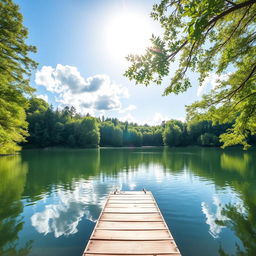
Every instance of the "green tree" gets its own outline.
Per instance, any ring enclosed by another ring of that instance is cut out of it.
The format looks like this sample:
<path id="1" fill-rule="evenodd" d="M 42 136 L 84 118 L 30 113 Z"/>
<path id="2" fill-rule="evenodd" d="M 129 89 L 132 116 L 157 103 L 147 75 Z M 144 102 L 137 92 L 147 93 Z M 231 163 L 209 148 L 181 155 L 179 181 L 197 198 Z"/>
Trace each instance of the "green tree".
<path id="1" fill-rule="evenodd" d="M 56 145 L 61 141 L 60 135 L 61 137 L 60 131 L 61 133 L 63 129 L 62 124 L 57 122 L 57 111 L 54 111 L 52 107 L 48 105 L 45 101 L 41 99 L 31 98 L 29 102 L 30 102 L 30 106 L 27 112 L 27 119 L 29 123 L 29 132 L 30 136 L 28 138 L 28 142 L 34 145 L 41 147 L 46 147 Z"/>
<path id="2" fill-rule="evenodd" d="M 140 129 L 143 137 L 143 146 L 162 146 L 163 144 L 162 133 L 162 129 L 161 129 L 158 127 L 151 127 L 147 126 L 145 130 L 145 126 Z"/>
<path id="3" fill-rule="evenodd" d="M 121 128 L 117 126 L 115 126 L 112 122 L 106 121 L 108 122 L 103 122 L 100 127 L 100 145 L 103 146 L 122 146 L 123 142 L 123 132 Z"/>
<path id="4" fill-rule="evenodd" d="M 142 133 L 138 131 L 134 128 L 128 128 L 128 130 L 125 130 L 124 133 L 124 145 L 127 146 L 142 146 Z"/>
<path id="5" fill-rule="evenodd" d="M 143 139 L 143 145 L 148 146 L 154 145 L 153 144 L 153 137 L 154 135 L 152 131 L 147 131 L 142 133 Z"/>
<path id="6" fill-rule="evenodd" d="M 27 134 L 27 126 L 25 110 L 28 106 L 28 104 L 24 94 L 29 94 L 33 92 L 33 90 L 29 85 L 29 78 L 31 70 L 36 67 L 36 63 L 29 57 L 30 52 L 35 52 L 37 48 L 26 44 L 25 40 L 28 38 L 28 31 L 23 25 L 23 18 L 19 10 L 19 7 L 10 0 L 1 0 L 0 3 L 0 79 L 0 154 L 4 154 L 13 153 L 21 149 L 17 144 L 24 141 Z"/>
<path id="7" fill-rule="evenodd" d="M 76 142 L 75 138 L 73 134 L 71 134 L 68 136 L 67 145 L 71 147 L 75 147 L 76 146 Z"/>
<path id="8" fill-rule="evenodd" d="M 54 145 L 59 145 L 63 142 L 62 133 L 63 135 L 64 125 L 60 122 L 56 122 L 55 124 L 54 122 L 53 135 L 52 133 L 53 139 L 52 137 L 53 141 L 52 139 Z"/>
<path id="9" fill-rule="evenodd" d="M 31 97 L 29 101 L 29 108 L 27 110 L 27 114 L 32 114 L 36 112 L 41 113 L 46 111 L 49 107 L 48 103 L 44 100 L 40 98 L 32 97 Z"/>
<path id="10" fill-rule="evenodd" d="M 199 144 L 199 145 L 204 146 L 218 146 L 220 145 L 219 140 L 217 136 L 211 133 L 205 133 L 201 135 L 200 136 L 198 140 Z"/>
<path id="11" fill-rule="evenodd" d="M 154 133 L 153 141 L 153 145 L 157 146 L 161 146 L 163 145 L 163 141 L 162 132 L 163 132 L 161 128 L 159 128 L 155 130 Z"/>
<path id="12" fill-rule="evenodd" d="M 168 75 L 174 61 L 178 60 L 179 64 L 174 75 L 164 93 L 166 96 L 170 93 L 180 94 L 192 86 L 189 78 L 190 71 L 199 73 L 199 85 L 202 86 L 204 79 L 213 72 L 220 78 L 216 87 L 198 101 L 187 108 L 189 119 L 204 120 L 211 120 L 214 124 L 218 123 L 222 124 L 234 122 L 232 127 L 219 137 L 225 146 L 241 144 L 248 148 L 247 137 L 256 133 L 256 89 L 255 85 L 256 79 L 256 36 L 255 32 L 256 20 L 256 0 L 236 0 L 232 1 L 222 0 L 162 0 L 160 4 L 154 5 L 151 17 L 159 22 L 163 30 L 163 36 L 151 36 L 152 47 L 148 48 L 144 55 L 131 55 L 127 57 L 131 64 L 125 74 L 128 78 L 133 79 L 140 83 L 147 85 L 151 82 L 161 84 L 164 77 Z"/>
<path id="13" fill-rule="evenodd" d="M 33 97 L 29 100 L 29 106 L 27 110 L 26 111 L 27 121 L 29 125 L 28 128 L 29 133 L 29 137 L 27 139 L 28 143 L 35 146 L 41 146 L 42 142 L 43 142 L 44 124 L 44 114 L 47 110 L 49 107 L 48 103 L 43 100 L 44 99 L 40 99 Z"/>
<path id="14" fill-rule="evenodd" d="M 197 144 L 198 141 L 200 136 L 205 133 L 210 132 L 210 128 L 212 127 L 211 123 L 207 121 L 201 121 L 197 122 L 195 121 L 193 122 L 189 122 L 187 128 L 188 133 L 191 145 L 192 144 Z"/>
<path id="15" fill-rule="evenodd" d="M 165 145 L 172 146 L 178 146 L 182 145 L 182 130 L 180 126 L 178 124 L 179 121 L 173 120 L 167 122 L 163 133 L 163 141 Z"/>
<path id="16" fill-rule="evenodd" d="M 163 123 L 159 126 L 139 125 L 135 123 L 122 122 L 115 118 L 108 118 L 103 121 L 99 118 L 95 118 L 88 116 L 85 118 L 88 122 L 83 123 L 84 118 L 74 110 L 70 112 L 72 108 L 64 107 L 63 110 L 54 109 L 43 100 L 32 97 L 29 101 L 29 107 L 26 112 L 29 125 L 29 134 L 27 146 L 32 147 L 34 146 L 39 147 L 62 146 L 75 147 L 93 147 L 97 145 L 97 141 L 100 137 L 100 146 L 110 146 L 114 147 L 127 146 L 162 146 L 163 144 L 173 146 L 195 145 L 208 146 L 220 146 L 218 136 L 233 124 L 221 125 L 212 125 L 212 121 L 192 121 L 185 123 L 178 120 L 172 120 Z M 100 127 L 100 136 L 99 136 L 97 127 L 95 130 L 94 122 Z M 255 144 L 255 137 L 249 137 L 252 144 Z M 96 144 L 91 142 L 96 140 Z"/>
<path id="17" fill-rule="evenodd" d="M 98 124 L 96 118 L 88 116 L 86 116 L 79 124 L 76 129 L 75 133 L 77 138 L 77 142 L 78 146 L 83 147 L 98 147 L 100 139 L 100 134 Z"/>

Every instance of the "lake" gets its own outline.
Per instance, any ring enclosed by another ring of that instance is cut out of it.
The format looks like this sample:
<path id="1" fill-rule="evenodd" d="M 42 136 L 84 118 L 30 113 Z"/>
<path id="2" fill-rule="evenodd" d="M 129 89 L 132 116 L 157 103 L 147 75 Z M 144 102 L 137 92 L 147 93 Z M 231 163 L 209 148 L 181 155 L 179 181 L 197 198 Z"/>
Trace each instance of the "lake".
<path id="1" fill-rule="evenodd" d="M 32 150 L 23 151 L 20 155 L 0 157 L 0 255 L 29 255 L 48 256 L 81 255 L 93 229 L 108 194 L 116 188 L 123 190 L 140 190 L 144 188 L 152 192 L 183 256 L 200 255 L 206 256 L 221 255 L 256 255 L 256 150 L 244 151 L 234 148 L 224 150 L 213 148 L 153 148 L 131 148 L 69 149 Z"/>

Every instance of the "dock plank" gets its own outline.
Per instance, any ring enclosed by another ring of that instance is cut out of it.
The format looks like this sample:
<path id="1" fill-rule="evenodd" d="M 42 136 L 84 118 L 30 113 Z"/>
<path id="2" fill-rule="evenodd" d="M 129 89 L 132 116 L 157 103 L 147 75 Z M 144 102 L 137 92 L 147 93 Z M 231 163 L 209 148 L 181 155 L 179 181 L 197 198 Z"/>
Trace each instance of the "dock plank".
<path id="1" fill-rule="evenodd" d="M 161 221 L 162 219 L 160 214 L 158 213 L 136 213 L 132 214 L 122 213 L 103 213 L 101 217 L 101 220 L 108 221 L 147 221 L 145 222 L 152 221 Z"/>
<path id="2" fill-rule="evenodd" d="M 152 198 L 149 196 L 132 196 L 128 195 L 130 196 L 126 195 L 128 196 L 110 196 L 110 198 L 108 199 L 113 200 L 124 200 L 128 201 L 131 200 L 135 201 L 134 200 L 138 201 L 143 200 L 149 200 Z"/>
<path id="3" fill-rule="evenodd" d="M 162 254 L 175 252 L 176 254 L 177 250 L 176 249 L 171 242 L 167 240 L 161 241 L 120 241 L 112 240 L 108 241 L 102 240 L 91 240 L 90 239 L 88 248 L 90 253 L 99 254 L 99 253 L 104 254 L 158 254 L 156 253 Z"/>
<path id="4" fill-rule="evenodd" d="M 126 255 L 137 256 L 155 256 L 159 255 L 172 256 L 179 256 L 181 255 L 171 234 L 163 218 L 151 192 L 137 191 L 123 191 L 116 193 L 110 193 L 110 194 L 84 252 L 84 256 L 122 256 Z"/>
<path id="5" fill-rule="evenodd" d="M 136 230 L 138 231 L 130 230 L 99 230 L 97 228 L 91 238 L 93 240 L 97 239 L 98 240 L 131 240 L 129 241 L 136 240 L 134 241 L 140 240 L 144 241 L 151 240 L 171 240 L 168 230 Z"/>
<path id="6" fill-rule="evenodd" d="M 111 204 L 151 204 L 152 202 L 153 201 L 149 199 L 145 199 L 135 200 L 137 199 L 132 200 L 118 199 L 109 199 L 108 203 Z"/>
<path id="7" fill-rule="evenodd" d="M 120 208 L 112 207 L 105 207 L 105 208 L 104 212 L 107 213 L 158 213 L 158 211 L 155 207 L 147 208 L 131 207 Z"/>
<path id="8" fill-rule="evenodd" d="M 128 256 L 180 256 L 180 253 L 178 252 L 172 252 L 174 253 L 162 254 L 158 254 L 160 253 L 154 254 L 107 254 L 107 256 L 125 256 L 123 255 Z M 106 254 L 94 254 L 88 253 L 90 254 L 86 254 L 86 256 L 106 256 Z"/>
<path id="9" fill-rule="evenodd" d="M 158 222 L 133 222 L 113 222 L 103 221 L 99 221 L 96 227 L 96 229 L 101 229 L 110 230 L 108 229 L 121 230 L 157 230 L 161 229 L 165 230 L 167 229 L 164 223 L 160 221 Z"/>
<path id="10" fill-rule="evenodd" d="M 145 193 L 144 191 L 120 191 L 116 194 L 114 193 L 116 192 L 111 192 L 110 195 L 119 195 L 119 196 L 122 195 L 145 195 Z M 146 193 L 147 194 L 151 194 L 151 192 L 149 191 L 147 192 Z"/>
<path id="11" fill-rule="evenodd" d="M 109 203 L 105 206 L 111 208 L 135 208 L 133 207 L 142 208 L 150 208 L 154 207 L 155 209 L 155 204 L 151 203 L 143 203 L 145 204 L 137 203 L 133 204 L 119 203 Z"/>

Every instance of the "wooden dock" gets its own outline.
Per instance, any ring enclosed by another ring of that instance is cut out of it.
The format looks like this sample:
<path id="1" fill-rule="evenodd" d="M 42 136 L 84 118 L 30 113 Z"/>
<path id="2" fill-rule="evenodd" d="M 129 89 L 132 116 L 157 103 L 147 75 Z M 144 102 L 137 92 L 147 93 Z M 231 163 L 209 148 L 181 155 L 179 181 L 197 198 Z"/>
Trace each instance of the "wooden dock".
<path id="1" fill-rule="evenodd" d="M 115 194 L 111 193 L 108 198 L 85 250 L 83 256 L 112 256 L 130 255 L 137 256 L 141 255 L 148 256 L 155 256 L 159 255 L 172 256 L 179 256 L 181 255 L 171 234 L 166 224 L 151 192 L 137 191 L 122 191 Z"/>

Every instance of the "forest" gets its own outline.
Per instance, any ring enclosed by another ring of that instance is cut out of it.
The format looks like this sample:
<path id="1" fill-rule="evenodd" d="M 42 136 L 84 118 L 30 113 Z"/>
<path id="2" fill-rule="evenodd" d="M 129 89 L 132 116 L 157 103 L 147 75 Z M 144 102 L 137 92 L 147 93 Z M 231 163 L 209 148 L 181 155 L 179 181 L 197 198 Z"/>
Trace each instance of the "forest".
<path id="1" fill-rule="evenodd" d="M 189 145 L 210 146 L 221 146 L 219 139 L 219 135 L 232 126 L 232 124 L 218 125 L 214 125 L 209 121 L 190 122 L 188 123 L 177 120 L 171 120 L 164 122 L 159 126 L 139 125 L 135 123 L 122 122 L 116 118 L 106 118 L 103 116 L 99 118 L 93 117 L 88 114 L 84 116 L 76 112 L 76 108 L 67 106 L 60 110 L 58 109 L 54 110 L 47 102 L 39 98 L 32 97 L 29 101 L 29 107 L 26 112 L 28 124 L 28 131 L 29 135 L 26 143 L 23 144 L 24 147 L 38 147 L 42 148 L 49 147 L 61 147 L 59 146 L 70 147 L 118 147 L 163 146 L 185 146 Z M 254 144 L 254 138 L 251 136 L 250 143 Z"/>
<path id="2" fill-rule="evenodd" d="M 18 5 L 10 0 L 1 0 L 0 5 L 0 48 L 0 155 L 11 154 L 21 150 L 21 146 L 47 147 L 56 146 L 87 147 L 108 146 L 153 146 L 158 145 L 179 146 L 189 145 L 212 146 L 227 146 L 242 145 L 245 150 L 255 144 L 256 126 L 256 98 L 255 85 L 256 69 L 255 54 L 256 50 L 255 43 L 255 0 L 248 0 L 237 4 L 230 1 L 185 1 L 177 5 L 177 1 L 162 1 L 154 6 L 150 16 L 161 25 L 164 34 L 160 36 L 152 35 L 151 42 L 152 46 L 146 49 L 145 55 L 132 55 L 126 56 L 130 66 L 124 75 L 138 84 L 148 85 L 152 83 L 158 85 L 162 84 L 163 78 L 168 76 L 173 62 L 177 60 L 179 65 L 165 90 L 163 95 L 184 93 L 192 86 L 188 71 L 197 72 L 199 76 L 198 81 L 200 87 L 210 74 L 216 73 L 219 78 L 217 82 L 217 87 L 212 89 L 199 100 L 186 107 L 188 123 L 172 120 L 163 123 L 159 126 L 138 125 L 133 123 L 122 122 L 114 118 L 97 118 L 78 114 L 73 107 L 66 107 L 62 110 L 54 109 L 45 102 L 34 98 L 35 88 L 31 86 L 31 76 L 38 64 L 32 57 L 37 50 L 36 46 L 27 44 L 28 30 L 23 24 L 23 16 Z M 221 76 L 227 76 L 227 79 L 221 80 Z"/>

